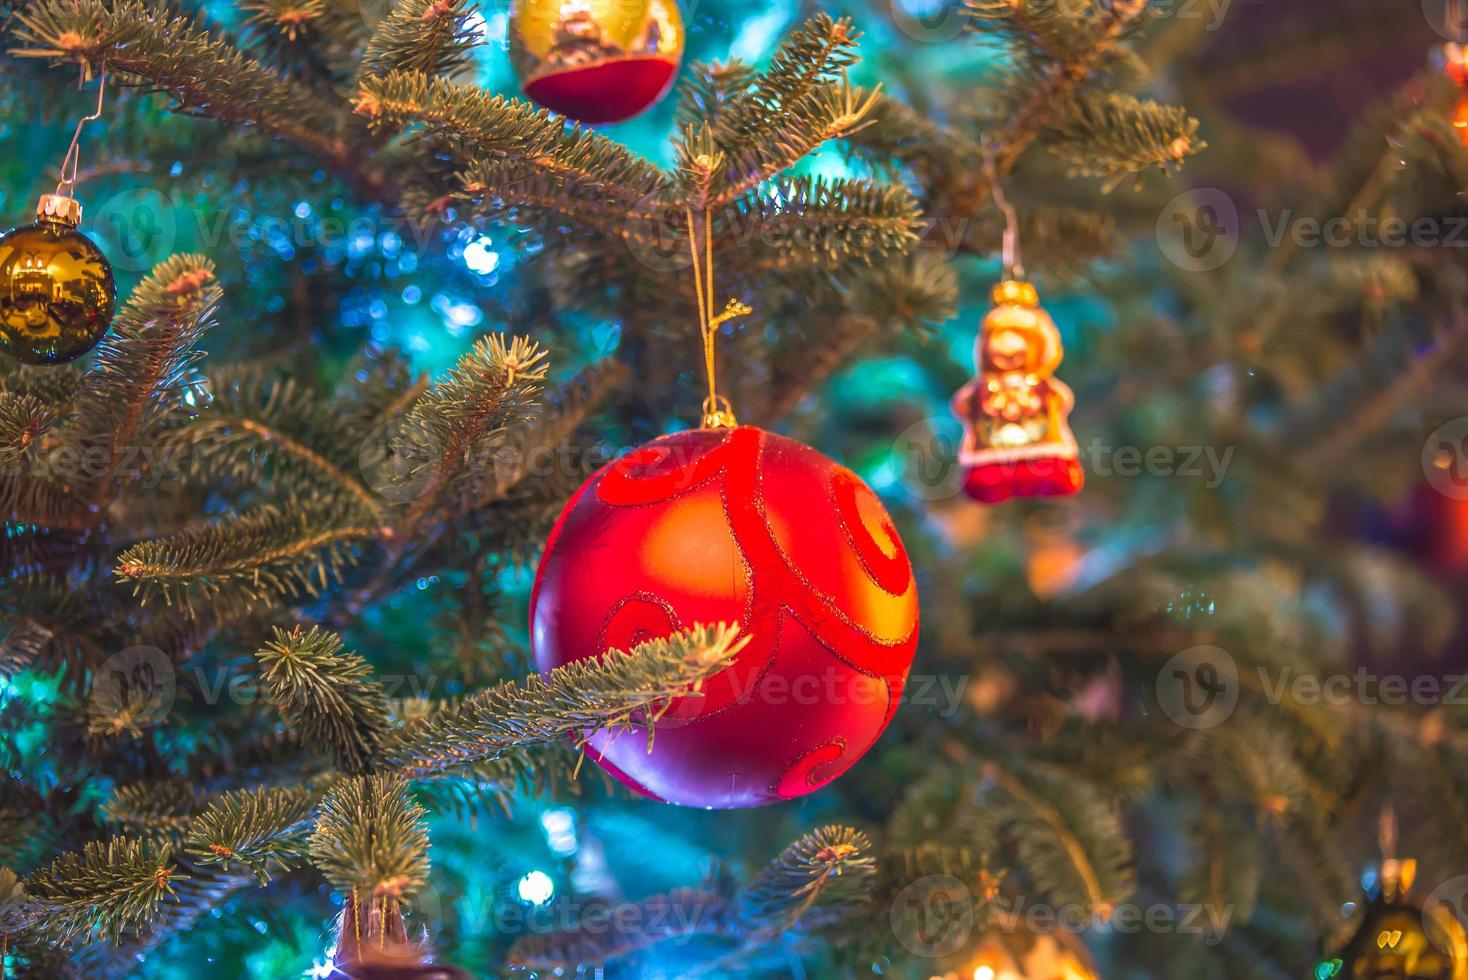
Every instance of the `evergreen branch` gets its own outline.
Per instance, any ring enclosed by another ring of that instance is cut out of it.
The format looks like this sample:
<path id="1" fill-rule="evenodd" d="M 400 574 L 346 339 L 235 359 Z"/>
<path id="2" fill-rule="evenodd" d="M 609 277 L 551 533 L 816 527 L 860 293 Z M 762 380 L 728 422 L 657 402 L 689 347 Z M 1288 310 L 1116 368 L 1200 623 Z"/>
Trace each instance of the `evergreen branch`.
<path id="1" fill-rule="evenodd" d="M 524 338 L 504 339 L 500 334 L 480 339 L 444 378 L 419 397 L 406 415 L 405 437 L 424 444 L 413 447 L 411 469 L 405 476 L 410 485 L 422 485 L 410 510 L 394 530 L 395 548 L 409 545 L 425 517 L 449 495 L 462 492 L 481 471 L 503 435 L 507 424 L 524 416 L 539 396 L 546 371 L 545 354 L 538 345 Z"/>
<path id="2" fill-rule="evenodd" d="M 597 185 L 568 180 L 537 164 L 512 158 L 475 156 L 466 161 L 460 178 L 462 191 L 452 195 L 469 203 L 474 213 L 492 221 L 511 220 L 550 228 L 568 219 L 585 230 L 604 235 L 628 238 L 636 235 L 640 226 L 656 220 L 645 206 L 628 204 L 608 195 Z M 443 198 L 437 197 L 419 208 L 442 208 Z"/>
<path id="3" fill-rule="evenodd" d="M 469 816 L 492 808 L 509 817 L 514 801 L 528 797 L 538 797 L 565 789 L 577 789 L 577 780 L 583 769 L 581 755 L 569 744 L 552 743 L 529 750 L 516 752 L 437 772 L 415 781 L 413 787 L 416 798 L 431 812 Z"/>
<path id="4" fill-rule="evenodd" d="M 1161 105 L 1123 93 L 1110 92 L 1102 94 L 1082 94 L 1068 103 L 1050 125 L 1045 138 L 1045 147 L 1071 164 L 1073 173 L 1106 178 L 1108 190 L 1126 176 L 1154 166 L 1165 172 L 1207 145 L 1196 139 L 1198 124 L 1182 107 Z"/>
<path id="5" fill-rule="evenodd" d="M 387 704 L 381 687 L 372 677 L 371 666 L 358 655 L 343 651 L 340 636 L 314 627 L 307 631 L 298 626 L 288 632 L 276 627 L 273 640 L 256 653 L 271 701 L 307 745 L 322 745 L 331 751 L 339 767 L 350 772 L 362 772 L 368 767 L 388 728 Z"/>
<path id="6" fill-rule="evenodd" d="M 1195 859 L 1179 883 L 1180 900 L 1213 909 L 1216 915 L 1227 914 L 1229 922 L 1246 923 L 1252 914 L 1264 874 L 1264 854 L 1256 828 L 1216 809 L 1210 809 L 1200 815 L 1195 830 Z"/>
<path id="7" fill-rule="evenodd" d="M 31 525 L 43 528 L 79 531 L 85 528 L 85 519 L 77 514 L 73 497 L 68 486 L 42 477 L 0 469 L 0 513 L 10 525 L 10 530 L 19 530 L 18 526 Z"/>
<path id="8" fill-rule="evenodd" d="M 219 119 L 229 123 L 255 125 L 340 162 L 348 158 L 341 118 L 333 108 L 303 86 L 283 80 L 224 41 L 212 38 L 187 17 L 172 16 L 168 8 L 153 8 L 137 0 L 40 0 L 17 12 L 16 55 L 78 62 L 88 68 L 104 64 L 108 70 L 134 79 L 149 90 L 167 93 L 181 112 Z"/>
<path id="9" fill-rule="evenodd" d="M 325 588 L 342 567 L 353 560 L 356 543 L 380 539 L 381 528 L 337 524 L 338 514 L 321 502 L 309 500 L 278 506 L 268 505 L 197 528 L 131 546 L 119 556 L 115 570 L 119 580 L 134 582 L 134 593 L 145 603 L 156 598 L 194 614 L 208 609 L 224 619 L 252 605 L 278 602 L 301 595 L 313 595 Z"/>
<path id="10" fill-rule="evenodd" d="M 755 133 L 746 134 L 741 142 L 722 146 L 712 132 L 703 140 L 687 133 L 680 148 L 683 169 L 691 169 L 699 155 L 721 162 L 707 191 L 707 200 L 697 197 L 694 202 L 716 212 L 795 164 L 824 144 L 857 131 L 879 98 L 879 88 L 868 93 L 844 82 L 824 84 L 771 111 L 777 114 Z"/>
<path id="11" fill-rule="evenodd" d="M 215 282 L 213 264 L 202 255 L 177 255 L 157 265 L 133 292 L 97 349 L 93 366 L 85 375 L 77 400 L 76 423 L 64 436 L 88 455 L 98 450 L 105 465 L 95 479 L 88 505 L 97 520 L 111 495 L 121 466 L 143 446 L 156 443 L 159 432 L 180 422 L 194 411 L 188 401 L 198 384 L 192 367 L 202 355 L 195 347 L 213 321 L 214 308 L 222 293 Z"/>
<path id="12" fill-rule="evenodd" d="M 869 904 L 877 868 L 868 837 L 852 828 L 832 825 L 807 833 L 787 846 L 773 862 L 763 869 L 742 898 L 742 917 L 756 936 L 770 937 L 795 929 L 810 931 L 825 928 L 849 919 Z"/>
<path id="13" fill-rule="evenodd" d="M 291 479 L 312 482 L 325 491 L 343 494 L 361 507 L 366 517 L 379 514 L 383 502 L 346 469 L 357 461 L 342 458 L 357 447 L 343 437 L 342 417 L 315 392 L 291 379 L 256 371 L 227 371 L 210 378 L 211 403 L 197 418 L 170 438 L 170 450 L 191 460 L 195 468 L 208 476 L 223 476 L 235 481 L 253 482 L 274 471 Z"/>
<path id="14" fill-rule="evenodd" d="M 140 932 L 153 922 L 164 899 L 174 896 L 173 882 L 180 879 L 168 853 L 135 838 L 113 838 L 106 841 L 89 841 L 81 851 L 67 853 L 26 880 L 26 892 L 38 915 L 31 928 L 52 942 L 68 945 L 87 942 L 98 936 L 116 939 L 128 932 Z"/>
<path id="15" fill-rule="evenodd" d="M 101 810 L 107 819 L 132 835 L 167 842 L 171 845 L 178 842 L 189 825 L 190 816 L 200 805 L 199 793 L 185 781 L 177 779 L 164 779 L 155 781 L 143 781 L 117 787 Z"/>
<path id="16" fill-rule="evenodd" d="M 706 126 L 715 131 L 719 131 L 724 112 L 732 105 L 747 97 L 748 91 L 757 74 L 754 68 L 737 59 L 727 63 L 696 63 L 689 68 L 679 88 L 679 96 L 675 116 L 675 126 L 680 131 Z"/>
<path id="17" fill-rule="evenodd" d="M 996 144 L 995 169 L 1000 176 L 1009 173 L 1018 157 L 1045 131 L 1057 112 L 1092 74 L 1121 39 L 1144 8 L 1147 0 L 1117 0 L 1105 5 L 1078 5 L 1080 13 L 1058 0 L 969 0 L 969 12 L 991 30 L 1003 30 L 1002 23 L 1013 22 L 1012 36 L 1024 44 L 1037 44 L 1034 55 L 1042 62 L 1025 101 L 990 138 Z"/>
<path id="18" fill-rule="evenodd" d="M 55 635 L 51 630 L 39 622 L 28 617 L 7 617 L 3 623 L 4 635 L 0 642 L 0 679 L 12 677 L 22 671 L 37 667 Z"/>
<path id="19" fill-rule="evenodd" d="M 625 913 L 613 917 L 610 923 L 598 921 L 593 929 L 576 927 L 544 933 L 529 933 L 516 939 L 505 958 L 508 964 L 519 969 L 550 972 L 570 972 L 600 965 L 660 943 L 700 935 L 737 935 L 733 911 L 727 897 L 715 890 L 681 888 L 624 906 Z"/>
<path id="20" fill-rule="evenodd" d="M 763 244 L 782 267 L 812 265 L 831 268 L 853 260 L 865 263 L 907 250 L 916 241 L 922 224 L 916 202 L 904 187 L 861 180 L 801 177 L 777 182 L 768 193 L 746 198 L 740 205 L 740 232 Z"/>
<path id="21" fill-rule="evenodd" d="M 397 127 L 421 123 L 429 134 L 444 139 L 457 154 L 528 163 L 561 180 L 583 184 L 630 206 L 660 191 L 666 180 L 659 170 L 618 143 L 580 127 L 567 128 L 561 119 L 531 105 L 416 72 L 395 71 L 383 76 L 362 79 L 355 111 L 367 117 L 374 128 Z"/>
<path id="22" fill-rule="evenodd" d="M 216 799 L 188 823 L 187 851 L 202 865 L 217 864 L 226 869 L 234 862 L 251 871 L 262 887 L 269 882 L 272 870 L 289 871 L 305 858 L 309 833 L 319 794 L 307 786 L 268 787 L 230 792 Z"/>
<path id="23" fill-rule="evenodd" d="M 835 19 L 820 13 L 790 33 L 771 59 L 765 70 L 747 79 L 747 90 L 741 92 L 734 88 L 743 73 L 736 68 L 727 71 L 722 81 L 719 111 L 712 119 L 697 119 L 698 127 L 686 126 L 680 141 L 686 149 L 705 127 L 715 152 L 736 152 L 750 148 L 787 129 L 790 116 L 801 117 L 810 111 L 809 100 L 825 90 L 858 60 L 857 41 L 860 36 L 848 18 Z M 692 159 L 693 154 L 681 150 L 680 157 Z"/>
<path id="24" fill-rule="evenodd" d="M 363 9 L 351 0 L 241 0 L 240 9 L 251 14 L 244 22 L 252 41 L 251 51 L 265 54 L 266 63 L 279 67 L 285 77 L 334 84 L 344 74 L 355 70 L 367 31 Z"/>
<path id="25" fill-rule="evenodd" d="M 467 0 L 401 0 L 375 29 L 363 55 L 359 71 L 359 80 L 386 75 L 394 71 L 416 72 L 428 75 L 450 75 L 465 64 L 471 49 L 481 43 L 469 24 L 470 6 Z"/>
<path id="26" fill-rule="evenodd" d="M 571 436 L 609 393 L 624 383 L 630 372 L 621 361 L 609 358 L 587 367 L 546 397 L 544 407 L 537 417 L 511 434 L 506 452 L 498 454 L 496 463 L 472 507 L 476 509 L 504 499 L 537 467 L 564 452 Z"/>
<path id="27" fill-rule="evenodd" d="M 1000 788 L 1008 802 L 1006 831 L 1015 841 L 1018 862 L 1029 874 L 1038 889 L 1063 904 L 1068 903 L 1104 916 L 1132 892 L 1131 845 L 1115 809 L 1087 786 L 1066 775 L 1053 775 L 1032 767 L 1023 778 L 990 762 L 984 766 L 984 775 Z"/>
<path id="28" fill-rule="evenodd" d="M 426 882 L 429 869 L 428 837 L 423 820 L 426 811 L 411 798 L 406 783 L 391 773 L 345 779 L 327 794 L 321 803 L 318 818 L 309 842 L 310 861 L 339 892 L 395 900 L 411 896 Z"/>
<path id="29" fill-rule="evenodd" d="M 9 470 L 19 470 L 35 451 L 43 438 L 63 416 L 63 408 L 59 405 L 48 403 L 30 392 L 0 392 L 0 467 Z"/>
<path id="30" fill-rule="evenodd" d="M 629 653 L 613 649 L 599 657 L 578 661 L 517 684 L 506 682 L 480 692 L 456 707 L 414 728 L 390 735 L 379 756 L 385 764 L 414 778 L 497 757 L 513 749 L 542 744 L 604 728 L 630 729 L 635 725 L 652 725 L 676 697 L 697 696 L 700 683 L 721 670 L 746 643 L 737 626 L 695 627 L 691 630 L 637 645 Z"/>

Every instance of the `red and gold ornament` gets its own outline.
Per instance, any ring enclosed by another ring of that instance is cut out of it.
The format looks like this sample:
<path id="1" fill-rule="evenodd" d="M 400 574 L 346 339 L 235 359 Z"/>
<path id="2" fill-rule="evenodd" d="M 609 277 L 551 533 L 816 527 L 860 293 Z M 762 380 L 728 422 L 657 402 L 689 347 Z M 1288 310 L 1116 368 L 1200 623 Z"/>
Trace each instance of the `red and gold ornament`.
<path id="1" fill-rule="evenodd" d="M 671 86 L 684 50 L 685 30 L 676 0 L 516 0 L 511 9 L 508 35 L 511 61 L 527 96 L 541 106 L 587 124 L 615 123 L 637 115 L 662 97 Z"/>
<path id="2" fill-rule="evenodd" d="M 709 383 L 703 427 L 657 438 L 597 471 L 571 498 L 551 532 L 530 600 L 531 640 L 537 664 L 544 671 L 701 624 L 736 622 L 749 641 L 724 670 L 702 684 L 700 695 L 679 698 L 655 724 L 652 740 L 624 731 L 602 730 L 589 735 L 587 753 L 613 776 L 640 792 L 666 802 L 709 808 L 750 807 L 799 797 L 822 787 L 845 771 L 872 746 L 896 710 L 917 643 L 919 616 L 916 582 L 905 548 L 879 499 L 859 477 L 806 445 L 756 427 L 739 425 L 713 383 L 713 338 L 721 321 L 749 310 L 734 302 L 721 316 L 713 316 L 711 260 L 701 269 L 696 246 L 694 267 Z"/>
<path id="3" fill-rule="evenodd" d="M 914 652 L 918 629 L 918 600 L 907 552 L 877 497 L 854 473 L 799 442 L 750 426 L 689 430 L 653 440 L 594 474 L 573 496 L 551 534 L 531 599 L 532 644 L 541 670 L 683 630 L 697 623 L 736 622 L 751 639 L 730 666 L 702 685 L 702 696 L 679 699 L 657 724 L 652 744 L 634 733 L 604 730 L 589 738 L 588 754 L 618 779 L 649 796 L 683 805 L 724 808 L 760 805 L 804 795 L 832 781 L 868 750 L 893 717 Z"/>
<path id="4" fill-rule="evenodd" d="M 1444 74 L 1458 86 L 1460 92 L 1452 122 L 1461 142 L 1468 147 L 1468 46 L 1450 42 L 1442 46 L 1440 53 Z"/>
<path id="5" fill-rule="evenodd" d="M 1006 278 L 993 291 L 994 306 L 985 317 L 975 348 L 977 375 L 955 395 L 951 407 L 965 428 L 959 460 L 964 472 L 964 491 L 982 503 L 998 503 L 1014 497 L 1045 497 L 1077 493 L 1084 483 L 1078 447 L 1067 420 L 1075 400 L 1070 388 L 1053 375 L 1064 356 L 1059 333 L 1051 317 L 1039 306 L 1037 292 L 1029 282 Z"/>

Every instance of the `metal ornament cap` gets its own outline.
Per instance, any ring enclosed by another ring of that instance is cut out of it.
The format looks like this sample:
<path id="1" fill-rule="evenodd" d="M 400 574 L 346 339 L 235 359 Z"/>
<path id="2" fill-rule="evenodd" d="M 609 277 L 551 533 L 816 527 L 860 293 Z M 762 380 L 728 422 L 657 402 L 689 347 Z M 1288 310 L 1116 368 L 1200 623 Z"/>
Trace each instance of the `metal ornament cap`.
<path id="1" fill-rule="evenodd" d="M 45 194 L 40 197 L 36 210 L 37 219 L 53 221 L 75 227 L 81 223 L 81 205 L 76 199 L 67 195 L 55 194 Z"/>

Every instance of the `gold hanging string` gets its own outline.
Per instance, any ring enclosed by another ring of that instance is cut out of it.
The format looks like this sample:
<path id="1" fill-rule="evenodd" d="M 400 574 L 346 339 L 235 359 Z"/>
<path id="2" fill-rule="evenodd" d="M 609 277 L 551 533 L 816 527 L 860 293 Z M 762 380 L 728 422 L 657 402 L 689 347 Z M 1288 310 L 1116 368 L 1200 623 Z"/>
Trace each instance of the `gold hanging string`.
<path id="1" fill-rule="evenodd" d="M 1002 241 L 1001 259 L 1004 279 L 1023 280 L 1024 270 L 1020 260 L 1019 244 L 1018 217 L 1015 209 L 1008 199 L 1001 184 L 998 180 L 994 146 L 988 139 L 982 142 L 983 168 L 993 200 L 1003 215 L 1005 224 Z"/>
<path id="2" fill-rule="evenodd" d="M 106 64 L 101 65 L 96 109 L 93 113 L 80 119 L 77 124 L 71 141 L 60 168 L 59 177 L 54 194 L 62 195 L 63 187 L 67 189 L 65 196 L 70 197 L 78 176 L 79 160 L 79 141 L 84 126 L 89 122 L 99 119 L 102 115 L 107 81 Z"/>
<path id="3" fill-rule="evenodd" d="M 722 324 L 733 318 L 751 313 L 753 309 L 736 299 L 730 299 L 721 313 L 715 314 L 713 249 L 710 217 L 707 208 L 702 211 L 703 248 L 701 256 L 698 241 L 699 224 L 695 220 L 693 209 L 685 208 L 695 289 L 703 347 L 708 393 L 702 405 L 702 428 L 730 428 L 738 425 L 729 400 L 718 393 L 716 378 L 716 335 Z"/>

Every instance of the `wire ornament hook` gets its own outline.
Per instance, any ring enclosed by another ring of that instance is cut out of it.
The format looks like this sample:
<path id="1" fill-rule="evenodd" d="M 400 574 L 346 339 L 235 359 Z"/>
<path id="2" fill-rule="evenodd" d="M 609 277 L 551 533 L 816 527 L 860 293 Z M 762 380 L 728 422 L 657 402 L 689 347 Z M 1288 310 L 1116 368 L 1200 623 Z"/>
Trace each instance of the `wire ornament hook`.
<path id="1" fill-rule="evenodd" d="M 1024 270 L 1020 259 L 1019 238 L 1019 224 L 1017 212 L 1007 197 L 997 175 L 994 144 L 987 139 L 982 142 L 983 171 L 988 182 L 992 199 L 1003 215 L 1005 223 L 1001 248 L 1001 258 L 1004 279 L 1024 279 Z"/>
<path id="2" fill-rule="evenodd" d="M 105 97 L 107 81 L 107 70 L 104 62 L 99 71 L 99 84 L 96 108 L 93 113 L 82 118 L 78 121 L 71 141 L 60 167 L 58 182 L 54 193 L 60 197 L 66 188 L 65 197 L 71 197 L 78 177 L 79 167 L 79 143 L 82 130 L 87 123 L 101 118 Z M 78 83 L 84 84 L 85 77 Z"/>

